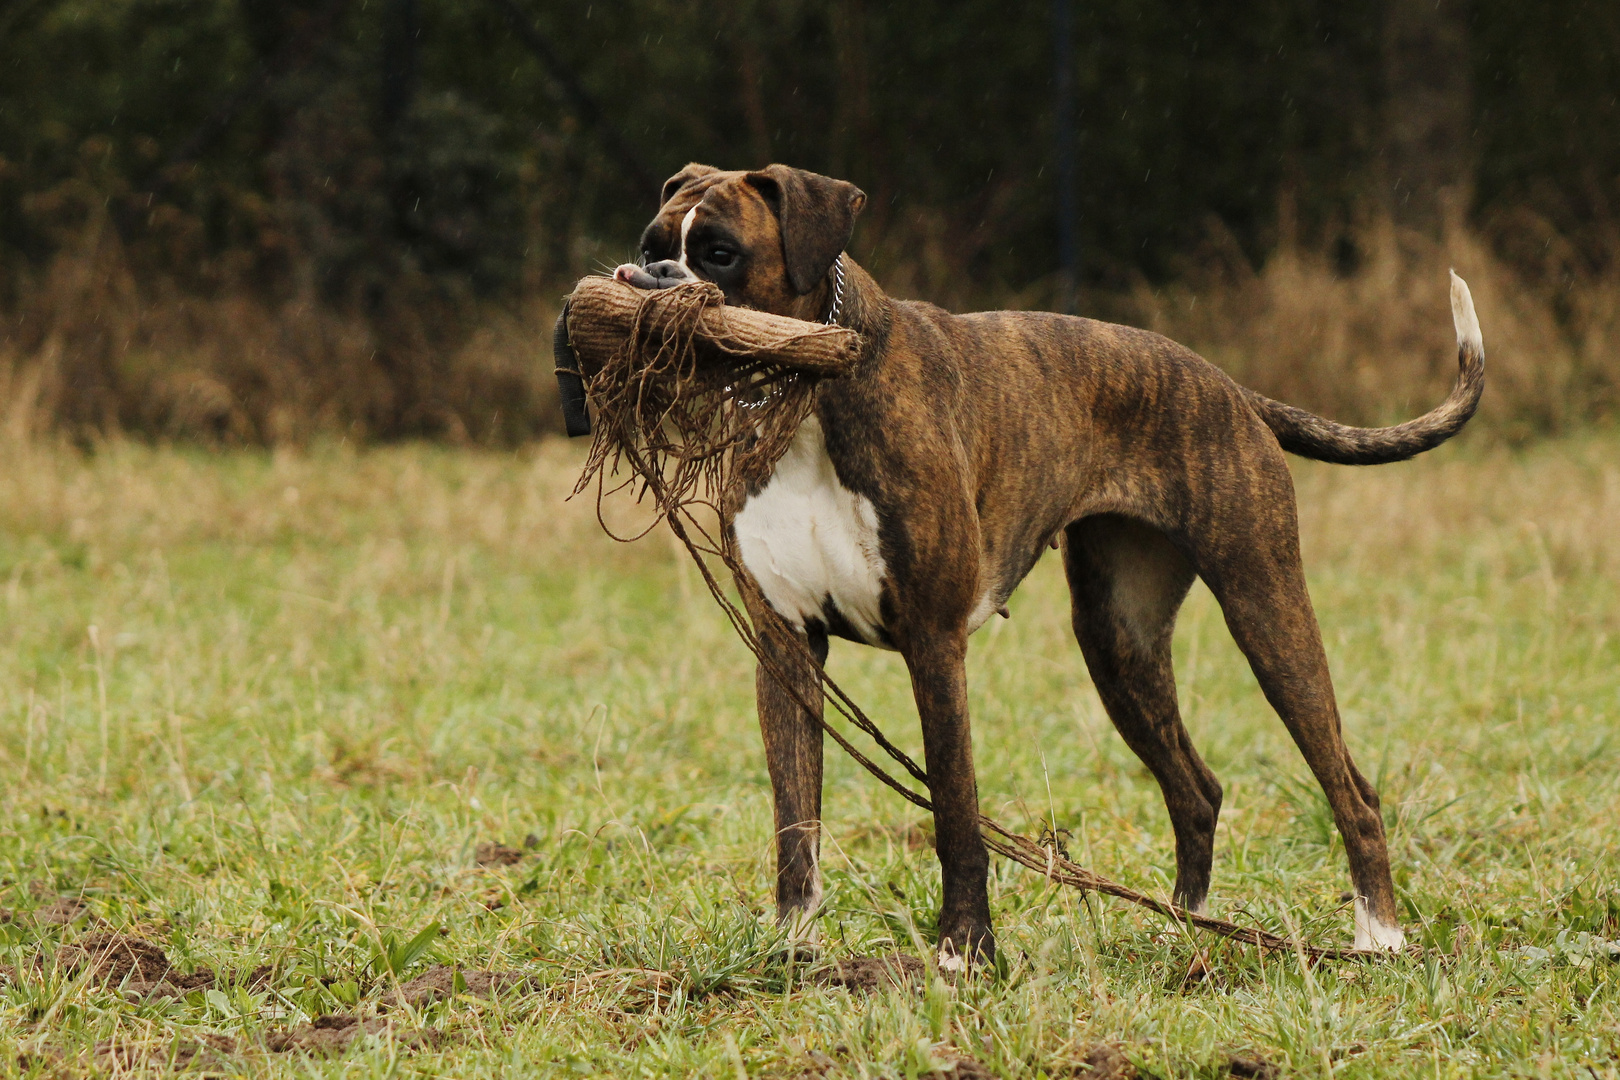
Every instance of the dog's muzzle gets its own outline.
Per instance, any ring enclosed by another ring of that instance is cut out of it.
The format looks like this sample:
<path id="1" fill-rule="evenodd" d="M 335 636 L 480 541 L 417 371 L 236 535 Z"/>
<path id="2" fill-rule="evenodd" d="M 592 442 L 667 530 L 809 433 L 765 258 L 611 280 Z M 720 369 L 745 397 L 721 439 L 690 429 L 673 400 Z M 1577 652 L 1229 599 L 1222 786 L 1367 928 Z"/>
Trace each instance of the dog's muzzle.
<path id="1" fill-rule="evenodd" d="M 640 289 L 655 289 L 668 288 L 698 280 L 691 272 L 674 260 L 662 260 L 643 267 L 630 263 L 622 264 L 615 269 L 614 277 Z"/>

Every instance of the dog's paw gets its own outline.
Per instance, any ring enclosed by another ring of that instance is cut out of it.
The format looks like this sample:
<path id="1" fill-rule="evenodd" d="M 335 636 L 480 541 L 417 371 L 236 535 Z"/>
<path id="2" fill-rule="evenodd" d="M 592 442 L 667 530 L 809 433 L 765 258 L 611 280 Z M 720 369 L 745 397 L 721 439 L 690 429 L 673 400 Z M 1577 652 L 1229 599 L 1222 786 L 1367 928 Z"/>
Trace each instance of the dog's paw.
<path id="1" fill-rule="evenodd" d="M 937 969 L 942 974 L 959 974 L 972 970 L 994 966 L 996 955 L 994 939 L 988 932 L 975 935 L 964 935 L 972 944 L 966 949 L 959 948 L 956 939 L 948 937 L 941 941 L 935 960 Z"/>
<path id="2" fill-rule="evenodd" d="M 1399 925 L 1386 923 L 1379 919 L 1370 912 L 1364 897 L 1358 896 L 1354 898 L 1354 923 L 1355 927 L 1354 948 L 1359 951 L 1377 952 L 1384 951 L 1397 952 L 1405 949 L 1406 941 L 1404 932 Z"/>

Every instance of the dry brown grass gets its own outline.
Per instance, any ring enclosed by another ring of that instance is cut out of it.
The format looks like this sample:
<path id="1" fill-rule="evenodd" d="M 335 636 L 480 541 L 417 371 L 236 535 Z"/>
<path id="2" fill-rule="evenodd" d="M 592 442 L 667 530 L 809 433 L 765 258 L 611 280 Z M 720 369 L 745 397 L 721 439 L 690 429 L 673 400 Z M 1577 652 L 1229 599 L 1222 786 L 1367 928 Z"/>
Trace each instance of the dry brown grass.
<path id="1" fill-rule="evenodd" d="M 142 268 L 105 222 L 94 222 L 37 277 L 5 291 L 18 298 L 0 336 L 0 419 L 14 434 L 58 430 L 80 435 L 123 431 L 149 437 L 266 444 L 306 441 L 317 433 L 373 439 L 419 436 L 508 445 L 558 428 L 549 350 L 549 325 L 567 283 L 529 283 L 525 302 L 499 307 L 432 297 L 403 283 L 373 311 L 341 313 L 315 299 L 312 285 L 271 301 L 242 284 L 202 297 Z M 1473 289 L 1487 343 L 1488 385 L 1479 424 L 1513 441 L 1612 415 L 1620 403 L 1620 256 L 1601 271 L 1573 254 L 1575 246 L 1534 220 L 1496 229 L 1491 240 L 1457 223 L 1438 241 L 1402 233 L 1375 216 L 1354 232 L 1359 267 L 1348 273 L 1327 253 L 1288 240 L 1257 270 L 1219 227 L 1176 285 L 1087 298 L 1086 312 L 1156 329 L 1197 349 L 1248 386 L 1346 422 L 1375 423 L 1412 415 L 1440 399 L 1455 373 L 1455 358 L 1447 300 L 1447 267 L 1456 267 Z M 1045 287 L 994 296 L 958 275 L 936 274 L 939 252 L 921 242 L 885 278 L 897 295 L 922 295 L 960 309 L 988 306 L 1045 307 L 1052 301 Z"/>
<path id="2" fill-rule="evenodd" d="M 1456 376 L 1456 351 L 1449 312 L 1447 268 L 1455 268 L 1470 284 L 1484 331 L 1487 359 L 1487 389 L 1479 419 L 1510 439 L 1554 431 L 1613 413 L 1620 400 L 1620 262 L 1607 272 L 1526 271 L 1503 258 L 1478 232 L 1454 225 L 1439 242 L 1400 232 L 1386 220 L 1374 220 L 1357 236 L 1362 262 L 1354 273 L 1342 273 L 1325 253 L 1285 242 L 1262 268 L 1253 271 L 1234 243 L 1215 242 L 1201 269 L 1167 290 L 1138 289 L 1133 299 L 1140 323 L 1189 344 L 1244 383 L 1272 396 L 1347 422 L 1378 423 L 1413 415 L 1439 402 Z M 1549 233 L 1544 247 L 1551 252 L 1556 236 Z"/>
<path id="3" fill-rule="evenodd" d="M 513 443 L 557 428 L 548 334 L 558 304 L 547 296 L 513 307 L 455 299 L 407 281 L 372 306 L 322 304 L 309 283 L 280 298 L 266 297 L 243 281 L 202 296 L 142 267 L 140 253 L 127 250 L 106 220 L 95 220 L 40 272 L 7 290 L 18 298 L 0 337 L 0 415 L 15 434 L 57 429 L 81 437 L 121 432 L 228 443 L 269 444 L 305 441 L 319 432 L 368 439 L 426 436 L 461 442 Z"/>

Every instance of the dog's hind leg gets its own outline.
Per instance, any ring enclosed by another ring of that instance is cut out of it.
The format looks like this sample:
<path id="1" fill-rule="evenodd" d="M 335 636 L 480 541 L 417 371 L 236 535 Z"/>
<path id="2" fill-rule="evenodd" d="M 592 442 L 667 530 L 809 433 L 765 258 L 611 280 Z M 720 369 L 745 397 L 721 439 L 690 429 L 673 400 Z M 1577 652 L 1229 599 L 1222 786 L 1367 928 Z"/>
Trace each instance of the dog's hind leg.
<path id="1" fill-rule="evenodd" d="M 1199 571 L 1220 603 L 1229 629 L 1251 665 L 1266 697 L 1282 719 L 1325 794 L 1346 847 L 1355 895 L 1355 945 L 1361 949 L 1401 949 L 1405 939 L 1397 917 L 1385 831 L 1376 790 L 1358 771 L 1343 740 L 1331 677 L 1301 564 L 1291 484 L 1279 458 L 1274 491 L 1237 505 L 1216 531 L 1223 542 L 1199 554 Z"/>
<path id="2" fill-rule="evenodd" d="M 1149 526 L 1113 514 L 1083 518 L 1064 531 L 1063 561 L 1071 592 L 1074 630 L 1099 694 L 1113 724 L 1159 782 L 1176 837 L 1176 902 L 1192 910 L 1202 910 L 1209 887 L 1215 827 L 1222 800 L 1222 787 L 1194 749 L 1179 713 L 1171 657 L 1171 637 L 1177 612 L 1195 575 L 1189 563 L 1163 534 Z"/>
<path id="3" fill-rule="evenodd" d="M 814 624 L 798 643 L 785 637 L 794 632 L 750 604 L 750 612 L 762 646 L 776 673 L 759 664 L 756 670 L 756 702 L 773 794 L 777 855 L 777 922 L 788 927 L 797 944 L 813 941 L 812 921 L 821 903 L 822 889 L 818 864 L 823 766 L 823 735 L 819 720 L 824 698 L 815 664 L 825 663 L 829 644 L 824 628 Z M 816 709 L 816 716 L 806 712 L 799 699 Z M 754 590 L 743 588 L 743 596 L 750 597 Z M 793 692 L 778 679 L 784 675 Z"/>

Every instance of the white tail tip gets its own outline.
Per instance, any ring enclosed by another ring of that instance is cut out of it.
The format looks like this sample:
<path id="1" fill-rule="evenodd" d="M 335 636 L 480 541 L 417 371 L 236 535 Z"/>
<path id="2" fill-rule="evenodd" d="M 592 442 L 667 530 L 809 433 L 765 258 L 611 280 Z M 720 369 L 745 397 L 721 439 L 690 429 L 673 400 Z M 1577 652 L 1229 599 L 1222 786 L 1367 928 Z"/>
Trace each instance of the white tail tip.
<path id="1" fill-rule="evenodd" d="M 1468 285 L 1453 269 L 1450 273 L 1450 298 L 1459 348 L 1469 349 L 1483 356 L 1483 344 L 1480 326 Z"/>

